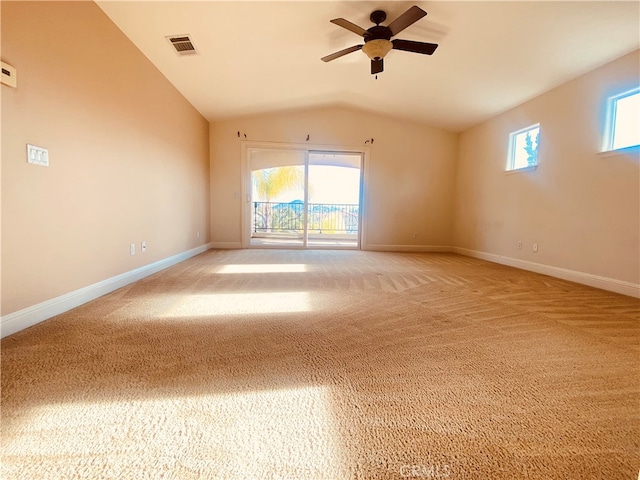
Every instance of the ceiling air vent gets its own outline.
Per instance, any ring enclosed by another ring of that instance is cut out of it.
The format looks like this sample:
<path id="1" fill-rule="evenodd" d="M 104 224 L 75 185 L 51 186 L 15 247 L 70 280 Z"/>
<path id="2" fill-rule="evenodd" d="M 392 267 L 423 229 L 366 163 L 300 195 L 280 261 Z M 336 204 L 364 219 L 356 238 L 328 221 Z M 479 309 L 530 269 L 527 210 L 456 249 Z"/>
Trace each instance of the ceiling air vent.
<path id="1" fill-rule="evenodd" d="M 178 35 L 166 37 L 173 47 L 178 55 L 183 56 L 190 55 L 194 55 L 198 53 L 189 35 Z"/>

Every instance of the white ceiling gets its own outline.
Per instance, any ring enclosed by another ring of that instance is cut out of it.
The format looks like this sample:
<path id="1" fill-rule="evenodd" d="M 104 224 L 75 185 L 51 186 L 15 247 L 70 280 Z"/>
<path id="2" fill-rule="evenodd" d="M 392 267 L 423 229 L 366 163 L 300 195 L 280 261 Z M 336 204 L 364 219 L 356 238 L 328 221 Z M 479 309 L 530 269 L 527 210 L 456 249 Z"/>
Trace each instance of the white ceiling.
<path id="1" fill-rule="evenodd" d="M 453 1 L 420 2 L 390 1 L 279 1 L 168 1 L 97 1 L 98 5 L 196 108 L 210 121 L 270 111 L 331 105 L 344 105 L 411 119 L 457 132 L 521 103 L 571 79 L 640 47 L 640 2 L 528 1 L 517 2 Z M 387 11 L 386 25 L 415 3 L 429 14 L 394 38 L 440 43 L 433 57 L 394 50 L 385 57 L 385 70 L 377 80 L 370 73 L 369 59 L 359 51 L 325 64 L 319 58 L 361 42 L 361 37 L 328 21 L 340 16 L 366 29 L 372 26 L 368 17 L 375 8 Z M 179 57 L 165 37 L 190 33 L 198 50 L 198 56 Z"/>

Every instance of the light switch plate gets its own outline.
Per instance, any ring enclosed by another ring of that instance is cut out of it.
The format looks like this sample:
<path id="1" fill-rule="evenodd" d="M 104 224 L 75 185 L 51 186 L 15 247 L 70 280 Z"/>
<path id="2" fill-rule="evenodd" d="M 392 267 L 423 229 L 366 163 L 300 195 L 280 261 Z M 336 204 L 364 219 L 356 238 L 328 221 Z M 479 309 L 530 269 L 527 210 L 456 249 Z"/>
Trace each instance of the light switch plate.
<path id="1" fill-rule="evenodd" d="M 27 144 L 27 162 L 32 164 L 44 166 L 49 166 L 49 157 L 48 150 L 44 148 L 29 144 Z"/>
<path id="2" fill-rule="evenodd" d="M 4 62 L 0 62 L 1 64 L 2 75 L 1 76 L 1 83 L 14 88 L 17 88 L 17 73 L 15 68 L 9 65 Z"/>

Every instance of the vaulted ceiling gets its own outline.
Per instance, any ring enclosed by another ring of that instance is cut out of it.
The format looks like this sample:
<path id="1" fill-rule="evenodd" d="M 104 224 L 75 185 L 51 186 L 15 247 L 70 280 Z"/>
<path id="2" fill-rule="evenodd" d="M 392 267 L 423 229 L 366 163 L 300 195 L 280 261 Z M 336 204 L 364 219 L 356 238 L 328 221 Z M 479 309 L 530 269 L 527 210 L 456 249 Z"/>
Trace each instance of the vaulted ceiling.
<path id="1" fill-rule="evenodd" d="M 466 1 L 407 2 L 403 1 L 279 1 L 168 1 L 97 1 L 98 5 L 186 98 L 210 121 L 263 112 L 331 105 L 342 105 L 407 118 L 455 131 L 463 130 L 640 47 L 640 3 L 636 1 L 573 1 L 567 2 L 545 1 L 502 2 Z M 387 12 L 387 25 L 415 3 L 429 14 L 399 34 L 397 38 L 440 44 L 432 56 L 393 50 L 385 58 L 385 71 L 376 78 L 370 74 L 369 59 L 359 50 L 326 64 L 319 58 L 361 42 L 362 37 L 329 22 L 333 18 L 344 18 L 366 29 L 372 26 L 368 15 L 377 8 Z M 178 57 L 166 36 L 190 34 L 198 51 L 198 55 Z"/>

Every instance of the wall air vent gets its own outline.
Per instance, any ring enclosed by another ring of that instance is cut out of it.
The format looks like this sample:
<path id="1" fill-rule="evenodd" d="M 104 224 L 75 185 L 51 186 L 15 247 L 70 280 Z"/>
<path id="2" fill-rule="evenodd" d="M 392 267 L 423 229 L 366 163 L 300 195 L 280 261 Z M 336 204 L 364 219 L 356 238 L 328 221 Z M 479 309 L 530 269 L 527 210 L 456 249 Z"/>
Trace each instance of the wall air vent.
<path id="1" fill-rule="evenodd" d="M 189 35 L 177 35 L 166 37 L 171 44 L 178 55 L 181 56 L 194 55 L 198 53 L 192 40 Z"/>

